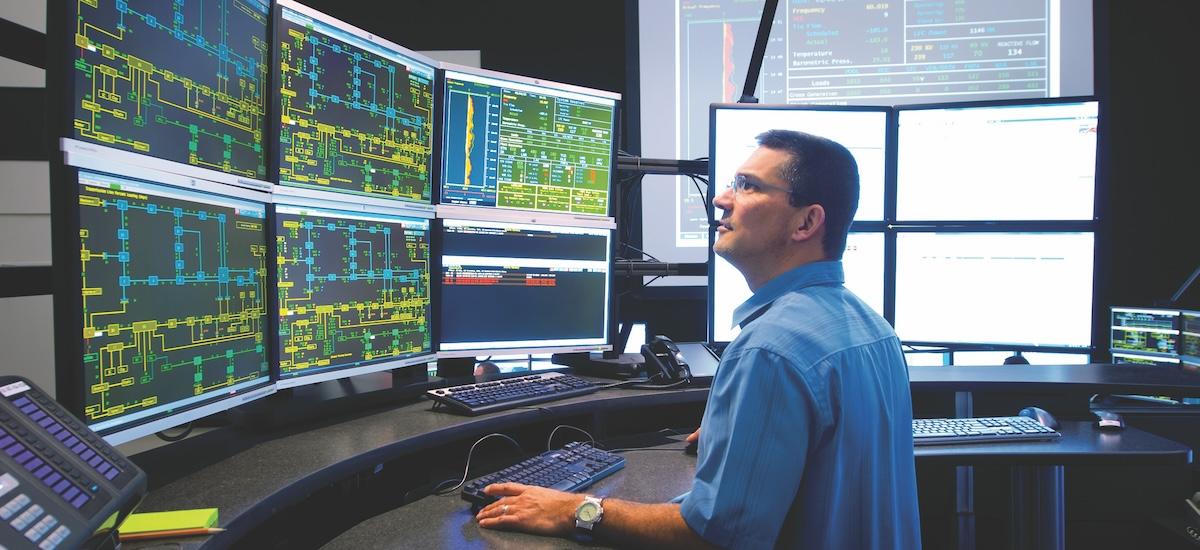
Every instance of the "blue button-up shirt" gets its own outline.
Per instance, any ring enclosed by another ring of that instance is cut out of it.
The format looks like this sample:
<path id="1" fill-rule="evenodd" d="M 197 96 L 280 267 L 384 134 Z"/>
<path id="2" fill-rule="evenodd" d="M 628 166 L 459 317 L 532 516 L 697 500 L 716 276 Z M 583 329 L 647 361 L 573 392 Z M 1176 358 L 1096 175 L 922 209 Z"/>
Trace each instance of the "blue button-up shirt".
<path id="1" fill-rule="evenodd" d="M 734 318 L 743 330 L 726 349 L 714 379 L 703 418 L 696 474 L 691 492 L 681 497 L 681 514 L 689 526 L 707 541 L 728 548 L 920 548 L 920 535 L 911 426 L 912 410 L 907 368 L 897 336 L 886 321 L 845 288 L 841 262 L 809 263 L 774 278 L 734 311 Z"/>

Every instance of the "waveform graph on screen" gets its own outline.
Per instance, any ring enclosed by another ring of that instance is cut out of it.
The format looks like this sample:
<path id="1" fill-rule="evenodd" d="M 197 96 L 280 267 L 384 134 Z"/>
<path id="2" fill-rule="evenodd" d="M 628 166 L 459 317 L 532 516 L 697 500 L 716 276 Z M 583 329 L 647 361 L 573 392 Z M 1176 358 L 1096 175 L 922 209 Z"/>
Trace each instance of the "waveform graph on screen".
<path id="1" fill-rule="evenodd" d="M 454 196 L 459 203 L 483 206 L 495 206 L 496 184 L 495 160 L 489 163 L 489 158 L 494 159 L 494 153 L 489 155 L 489 147 L 494 148 L 499 109 L 499 98 L 484 92 L 454 85 L 448 92 L 446 139 L 444 147 L 446 173 L 444 179 L 445 192 Z"/>
<path id="2" fill-rule="evenodd" d="M 84 370 L 86 383 L 85 416 L 90 424 L 209 394 L 268 375 L 263 337 L 266 318 L 265 286 L 267 249 L 263 204 L 230 199 L 212 200 L 194 193 L 82 174 L 79 198 Z"/>
<path id="3" fill-rule="evenodd" d="M 504 207 L 603 215 L 607 214 L 609 174 L 611 170 L 611 149 L 613 125 L 611 107 L 568 97 L 557 97 L 513 89 L 503 91 L 501 100 L 496 205 Z"/>
<path id="4" fill-rule="evenodd" d="M 433 144 L 433 70 L 415 65 L 401 56 L 365 44 L 322 24 L 296 22 L 286 9 L 276 31 L 281 85 L 280 180 L 282 184 L 429 203 L 432 190 L 430 168 Z"/>
<path id="5" fill-rule="evenodd" d="M 265 178 L 266 172 L 263 143 L 265 108 L 264 84 L 267 80 L 267 4 L 258 0 L 177 0 L 170 2 L 151 0 L 76 0 L 73 33 L 73 136 L 77 139 L 249 178 Z"/>
<path id="6" fill-rule="evenodd" d="M 407 358 L 431 351 L 429 324 L 430 297 L 428 220 L 386 216 L 349 217 L 328 211 L 290 209 L 281 206 L 277 212 L 276 258 L 278 271 L 280 372 L 283 377 Z"/>

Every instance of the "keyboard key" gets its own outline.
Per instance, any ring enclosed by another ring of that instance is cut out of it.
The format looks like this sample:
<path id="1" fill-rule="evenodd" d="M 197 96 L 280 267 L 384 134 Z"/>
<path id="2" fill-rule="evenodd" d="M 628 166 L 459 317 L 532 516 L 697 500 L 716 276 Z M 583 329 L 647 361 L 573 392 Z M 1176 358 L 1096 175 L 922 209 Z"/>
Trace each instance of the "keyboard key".
<path id="1" fill-rule="evenodd" d="M 86 494 L 82 493 L 71 500 L 71 504 L 77 509 L 81 509 L 91 498 Z"/>

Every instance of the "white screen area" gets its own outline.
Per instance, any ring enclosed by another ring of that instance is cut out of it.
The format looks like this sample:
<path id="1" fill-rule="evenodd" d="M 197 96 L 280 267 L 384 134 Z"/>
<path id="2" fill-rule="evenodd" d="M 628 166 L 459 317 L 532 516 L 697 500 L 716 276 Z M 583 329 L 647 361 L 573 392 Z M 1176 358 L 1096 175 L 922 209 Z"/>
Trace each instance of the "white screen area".
<path id="1" fill-rule="evenodd" d="M 1090 346 L 1093 284 L 1094 239 L 1092 233 L 902 233 L 897 236 L 897 265 L 895 327 L 902 341 L 1008 343 L 1036 345 Z"/>
<path id="2" fill-rule="evenodd" d="M 1094 206 L 1098 105 L 1092 102 L 975 108 L 907 110 L 899 111 L 897 219 L 906 220 L 1091 220 Z"/>
<path id="3" fill-rule="evenodd" d="M 843 104 L 884 106 L 1041 97 L 1087 96 L 1093 93 L 1093 41 L 1092 2 L 1053 0 L 973 0 L 908 2 L 783 0 L 779 4 L 755 94 L 762 104 Z M 692 159 L 709 155 L 708 107 L 711 103 L 735 102 L 741 97 L 764 0 L 657 0 L 639 2 L 639 44 L 641 155 L 653 158 Z M 698 211 L 696 206 L 666 209 L 680 201 L 698 205 L 699 199 L 689 180 L 648 177 L 643 188 L 643 248 L 665 261 L 703 262 L 707 240 L 682 237 L 705 230 L 703 218 L 678 214 Z"/>
<path id="4" fill-rule="evenodd" d="M 859 168 L 860 180 L 860 199 L 855 221 L 879 221 L 883 220 L 887 112 L 773 108 L 755 109 L 730 108 L 717 110 L 715 125 L 716 144 L 712 155 L 715 196 L 728 188 L 738 168 L 756 148 L 756 136 L 770 129 L 796 130 L 825 137 L 841 144 L 851 151 Z M 705 227 L 702 232 L 695 235 L 707 245 L 709 229 Z M 678 202 L 675 208 L 682 208 Z"/>
<path id="5" fill-rule="evenodd" d="M 882 233 L 850 233 L 842 261 L 846 279 L 846 287 L 882 316 L 883 312 L 884 254 L 884 239 Z M 732 265 L 717 255 L 714 262 L 713 298 L 709 305 L 713 310 L 712 314 L 713 324 L 710 328 L 713 341 L 730 341 L 741 331 L 732 325 L 733 310 L 752 295 L 743 277 Z"/>
<path id="6" fill-rule="evenodd" d="M 1013 352 L 1002 352 L 985 351 L 981 352 L 953 352 L 953 365 L 962 366 L 990 366 L 1003 365 L 1006 358 L 1013 355 Z M 1087 364 L 1091 362 L 1088 354 L 1025 352 L 1021 355 L 1032 365 L 1066 365 Z M 921 353 L 905 351 L 905 355 L 908 366 L 944 366 L 947 359 L 947 353 Z"/>

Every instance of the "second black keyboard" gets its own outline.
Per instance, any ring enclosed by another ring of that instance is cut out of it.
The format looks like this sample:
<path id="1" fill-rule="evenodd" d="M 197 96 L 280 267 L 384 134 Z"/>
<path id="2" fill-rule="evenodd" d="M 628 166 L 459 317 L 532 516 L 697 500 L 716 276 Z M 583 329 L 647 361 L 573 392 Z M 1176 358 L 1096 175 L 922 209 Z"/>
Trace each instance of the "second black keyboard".
<path id="1" fill-rule="evenodd" d="M 428 390 L 426 394 L 429 398 L 447 406 L 451 411 L 469 415 L 476 415 L 593 393 L 601 387 L 576 376 L 554 372 L 548 372 L 521 377 Z"/>
<path id="2" fill-rule="evenodd" d="M 914 445 L 963 444 L 1057 439 L 1062 435 L 1055 430 L 1044 426 L 1032 418 L 1021 416 L 1003 417 L 951 418 L 913 419 L 912 424 L 914 441 Z"/>
<path id="3" fill-rule="evenodd" d="M 545 452 L 502 470 L 474 479 L 465 485 L 461 493 L 462 498 L 477 505 L 486 505 L 497 499 L 482 492 L 484 488 L 494 483 L 513 482 L 571 492 L 584 489 L 601 479 L 623 468 L 625 464 L 624 457 L 593 447 L 587 443 L 573 442 L 560 449 Z"/>

